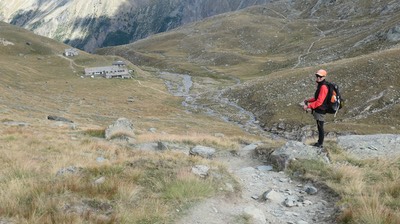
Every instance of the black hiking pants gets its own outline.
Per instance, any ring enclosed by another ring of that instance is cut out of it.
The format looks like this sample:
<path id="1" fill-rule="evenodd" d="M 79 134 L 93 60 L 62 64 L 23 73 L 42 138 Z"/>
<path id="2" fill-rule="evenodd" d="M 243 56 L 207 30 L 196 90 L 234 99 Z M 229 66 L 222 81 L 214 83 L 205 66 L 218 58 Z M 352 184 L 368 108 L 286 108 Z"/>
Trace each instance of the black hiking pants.
<path id="1" fill-rule="evenodd" d="M 315 120 L 316 120 L 317 124 L 318 134 L 318 140 L 317 144 L 320 146 L 322 146 L 324 141 L 324 127 L 325 113 L 320 113 L 316 111 L 313 111 L 313 115 Z"/>
<path id="2" fill-rule="evenodd" d="M 318 143 L 319 145 L 323 145 L 324 139 L 324 121 L 316 120 L 317 124 L 318 132 Z"/>

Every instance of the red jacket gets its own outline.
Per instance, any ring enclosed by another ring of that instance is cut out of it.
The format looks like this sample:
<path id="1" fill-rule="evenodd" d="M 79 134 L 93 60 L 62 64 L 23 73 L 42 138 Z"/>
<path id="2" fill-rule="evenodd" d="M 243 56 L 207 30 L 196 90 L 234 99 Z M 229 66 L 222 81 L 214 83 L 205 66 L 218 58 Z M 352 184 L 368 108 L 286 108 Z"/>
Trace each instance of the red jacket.
<path id="1" fill-rule="evenodd" d="M 308 102 L 308 108 L 310 108 L 314 110 L 323 105 L 324 102 L 326 97 L 327 97 L 328 92 L 328 88 L 326 84 L 322 84 L 324 85 L 321 85 L 319 93 L 317 99 L 314 98 L 316 97 L 311 98 L 307 100 Z"/>

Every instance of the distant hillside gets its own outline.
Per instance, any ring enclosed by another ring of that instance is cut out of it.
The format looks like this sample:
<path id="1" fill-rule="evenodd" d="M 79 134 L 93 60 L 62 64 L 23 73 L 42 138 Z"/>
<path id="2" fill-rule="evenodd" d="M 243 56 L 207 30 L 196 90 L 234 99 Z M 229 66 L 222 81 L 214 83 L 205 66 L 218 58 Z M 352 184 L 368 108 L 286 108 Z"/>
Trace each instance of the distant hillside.
<path id="1" fill-rule="evenodd" d="M 150 128 L 156 128 L 165 132 L 178 133 L 218 133 L 225 129 L 227 133 L 243 133 L 240 129 L 215 118 L 210 118 L 203 115 L 186 114 L 181 104 L 181 99 L 169 94 L 162 81 L 152 77 L 150 73 L 145 71 L 120 57 L 95 55 L 80 51 L 78 56 L 72 57 L 63 56 L 64 49 L 71 47 L 54 40 L 36 35 L 31 32 L 6 23 L 0 22 L 0 93 L 0 121 L 32 122 L 36 125 L 46 126 L 48 115 L 60 116 L 72 120 L 79 129 L 90 127 L 105 127 L 119 118 L 124 117 L 135 121 L 135 127 L 139 130 L 146 130 Z M 116 60 L 125 60 L 128 67 L 134 71 L 134 79 L 119 79 L 87 78 L 83 77 L 85 67 L 104 66 L 110 65 Z M 210 122 L 217 125 L 211 127 Z"/>
<path id="2" fill-rule="evenodd" d="M 153 36 L 128 45 L 102 49 L 97 52 L 104 54 L 119 55 L 138 65 L 160 68 L 160 70 L 191 75 L 199 78 L 210 77 L 221 80 L 221 84 L 230 87 L 224 95 L 255 114 L 261 125 L 267 130 L 277 131 L 278 126 L 286 131 L 298 131 L 306 124 L 313 124 L 313 120 L 301 110 L 298 104 L 306 97 L 311 96 L 314 90 L 314 72 L 321 67 L 329 71 L 328 80 L 336 82 L 342 87 L 343 95 L 347 99 L 346 106 L 337 117 L 331 129 L 341 132 L 400 132 L 399 119 L 400 79 L 398 61 L 398 44 L 400 40 L 400 14 L 397 13 L 400 3 L 385 1 L 374 4 L 362 4 L 356 7 L 356 2 L 326 3 L 322 1 L 312 4 L 295 3 L 284 5 L 278 0 L 271 7 L 257 6 L 237 12 L 228 13 L 206 19 L 202 21 L 187 25 L 169 32 Z M 320 11 L 328 8 L 333 11 L 325 14 Z M 202 90 L 192 89 L 194 93 Z M 240 79 L 242 84 L 237 84 Z"/>
<path id="3" fill-rule="evenodd" d="M 120 45 L 129 43 L 156 33 L 163 32 L 180 26 L 187 23 L 200 20 L 204 18 L 226 12 L 238 10 L 253 5 L 266 4 L 270 0 L 257 0 L 253 1 L 239 0 L 202 0 L 194 1 L 172 0 L 142 1 L 144 0 L 128 0 L 124 1 L 110 0 L 105 1 L 97 0 L 81 1 L 83 0 L 66 0 L 60 1 L 44 0 L 40 1 L 32 0 L 15 0 L 11 1 L 0 1 L 0 20 L 34 31 L 37 34 L 49 37 L 73 46 L 90 52 L 99 47 Z"/>

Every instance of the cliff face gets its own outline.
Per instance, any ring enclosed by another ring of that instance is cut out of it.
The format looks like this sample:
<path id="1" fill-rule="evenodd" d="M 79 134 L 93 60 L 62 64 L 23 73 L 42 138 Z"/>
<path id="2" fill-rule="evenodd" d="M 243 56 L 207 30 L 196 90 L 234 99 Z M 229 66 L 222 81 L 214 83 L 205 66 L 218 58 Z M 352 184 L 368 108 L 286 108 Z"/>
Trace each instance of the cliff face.
<path id="1" fill-rule="evenodd" d="M 256 0 L 252 1 L 240 0 L 157 0 L 150 1 L 140 0 L 63 0 L 59 1 L 45 0 L 15 0 L 13 1 L 0 1 L 0 20 L 31 30 L 40 35 L 49 37 L 90 52 L 99 47 L 110 46 L 125 44 L 144 38 L 152 34 L 166 31 L 190 22 L 198 21 L 204 18 L 226 12 L 238 10 L 250 6 L 255 5 L 266 4 L 270 0 Z"/>

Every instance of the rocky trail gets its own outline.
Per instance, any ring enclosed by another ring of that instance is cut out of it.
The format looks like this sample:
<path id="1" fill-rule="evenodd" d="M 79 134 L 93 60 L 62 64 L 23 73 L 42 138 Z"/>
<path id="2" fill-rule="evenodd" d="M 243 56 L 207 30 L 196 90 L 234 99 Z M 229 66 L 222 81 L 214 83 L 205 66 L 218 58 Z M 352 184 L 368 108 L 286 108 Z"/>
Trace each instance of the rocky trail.
<path id="1" fill-rule="evenodd" d="M 242 147 L 235 156 L 229 153 L 215 156 L 214 160 L 223 163 L 240 184 L 240 194 L 229 197 L 222 196 L 208 199 L 195 206 L 177 223 L 189 223 L 205 224 L 220 223 L 253 223 L 257 224 L 270 223 L 291 223 L 295 224 L 316 223 L 333 223 L 332 218 L 335 213 L 335 198 L 329 193 L 324 193 L 324 189 L 316 187 L 311 183 L 302 183 L 291 179 L 284 172 L 273 171 L 272 167 L 255 156 L 255 150 L 259 143 L 255 143 Z M 183 105 L 190 110 L 200 110 L 212 116 L 216 116 L 227 122 L 232 122 L 238 125 L 248 132 L 254 134 L 271 137 L 269 133 L 264 132 L 258 125 L 254 116 L 237 105 L 221 97 L 224 90 L 208 91 L 201 91 L 196 94 L 191 94 L 190 90 L 195 84 L 189 75 L 160 72 L 160 76 L 164 81 L 168 90 L 172 95 L 184 97 Z M 206 98 L 207 105 L 198 102 L 204 102 Z"/>
<path id="2" fill-rule="evenodd" d="M 280 224 L 332 223 L 336 212 L 335 203 L 337 199 L 329 190 L 322 187 L 316 186 L 312 183 L 304 183 L 290 179 L 284 172 L 273 171 L 271 166 L 267 165 L 262 161 L 256 158 L 254 152 L 258 144 L 251 144 L 240 149 L 237 155 L 228 155 L 228 154 L 217 156 L 214 159 L 226 165 L 233 176 L 235 176 L 240 184 L 241 191 L 239 195 L 223 196 L 208 199 L 198 204 L 187 212 L 181 220 L 177 223 L 181 224 L 188 223 L 199 224 L 244 223 L 265 224 L 269 223 Z"/>
<path id="3" fill-rule="evenodd" d="M 239 194 L 232 192 L 231 196 L 220 196 L 208 199 L 199 203 L 185 213 L 177 223 L 182 224 L 233 224 L 237 223 L 272 224 L 280 224 L 335 223 L 335 218 L 339 209 L 335 205 L 338 199 L 337 195 L 328 188 L 320 184 L 293 180 L 283 171 L 273 170 L 272 166 L 264 160 L 257 157 L 256 149 L 260 143 L 254 143 L 249 145 L 245 145 L 235 154 L 228 153 L 215 155 L 213 159 L 224 164 L 239 183 L 241 189 Z M 190 111 L 201 111 L 229 122 L 235 123 L 249 133 L 271 138 L 280 138 L 264 131 L 259 126 L 254 116 L 237 105 L 221 97 L 224 91 L 217 88 L 209 88 L 210 83 L 195 83 L 190 76 L 186 75 L 170 73 L 160 73 L 160 77 L 165 81 L 168 90 L 172 95 L 184 97 L 183 104 Z M 338 145 L 356 155 L 368 155 L 369 157 L 399 155 L 400 147 L 400 136 L 394 135 L 375 135 L 373 136 L 341 136 L 337 138 Z M 330 163 L 328 156 L 316 148 L 306 145 L 301 142 L 288 141 L 280 150 L 285 160 L 300 158 L 311 158 L 321 159 L 327 163 Z M 227 189 L 234 188 L 227 183 Z M 193 92 L 193 87 L 197 88 Z"/>
<path id="4" fill-rule="evenodd" d="M 273 169 L 268 163 L 273 161 L 266 161 L 257 150 L 261 143 L 254 143 L 243 147 L 234 155 L 228 153 L 215 156 L 215 160 L 225 164 L 228 168 L 232 175 L 236 177 L 240 185 L 240 195 L 223 196 L 207 199 L 189 210 L 178 223 L 209 224 L 217 223 L 232 224 L 238 223 L 271 224 L 301 224 L 314 223 L 327 224 L 334 223 L 339 210 L 335 203 L 339 200 L 337 194 L 321 183 L 303 182 L 291 179 L 285 172 Z M 336 141 L 339 147 L 359 158 L 386 158 L 400 155 L 400 135 L 386 134 L 379 134 L 375 135 L 357 135 L 339 136 Z M 310 159 L 324 161 L 329 165 L 336 166 L 329 159 L 327 154 L 317 148 L 295 141 L 288 141 L 283 147 L 274 150 L 271 155 L 279 160 L 289 161 L 293 159 Z"/>

